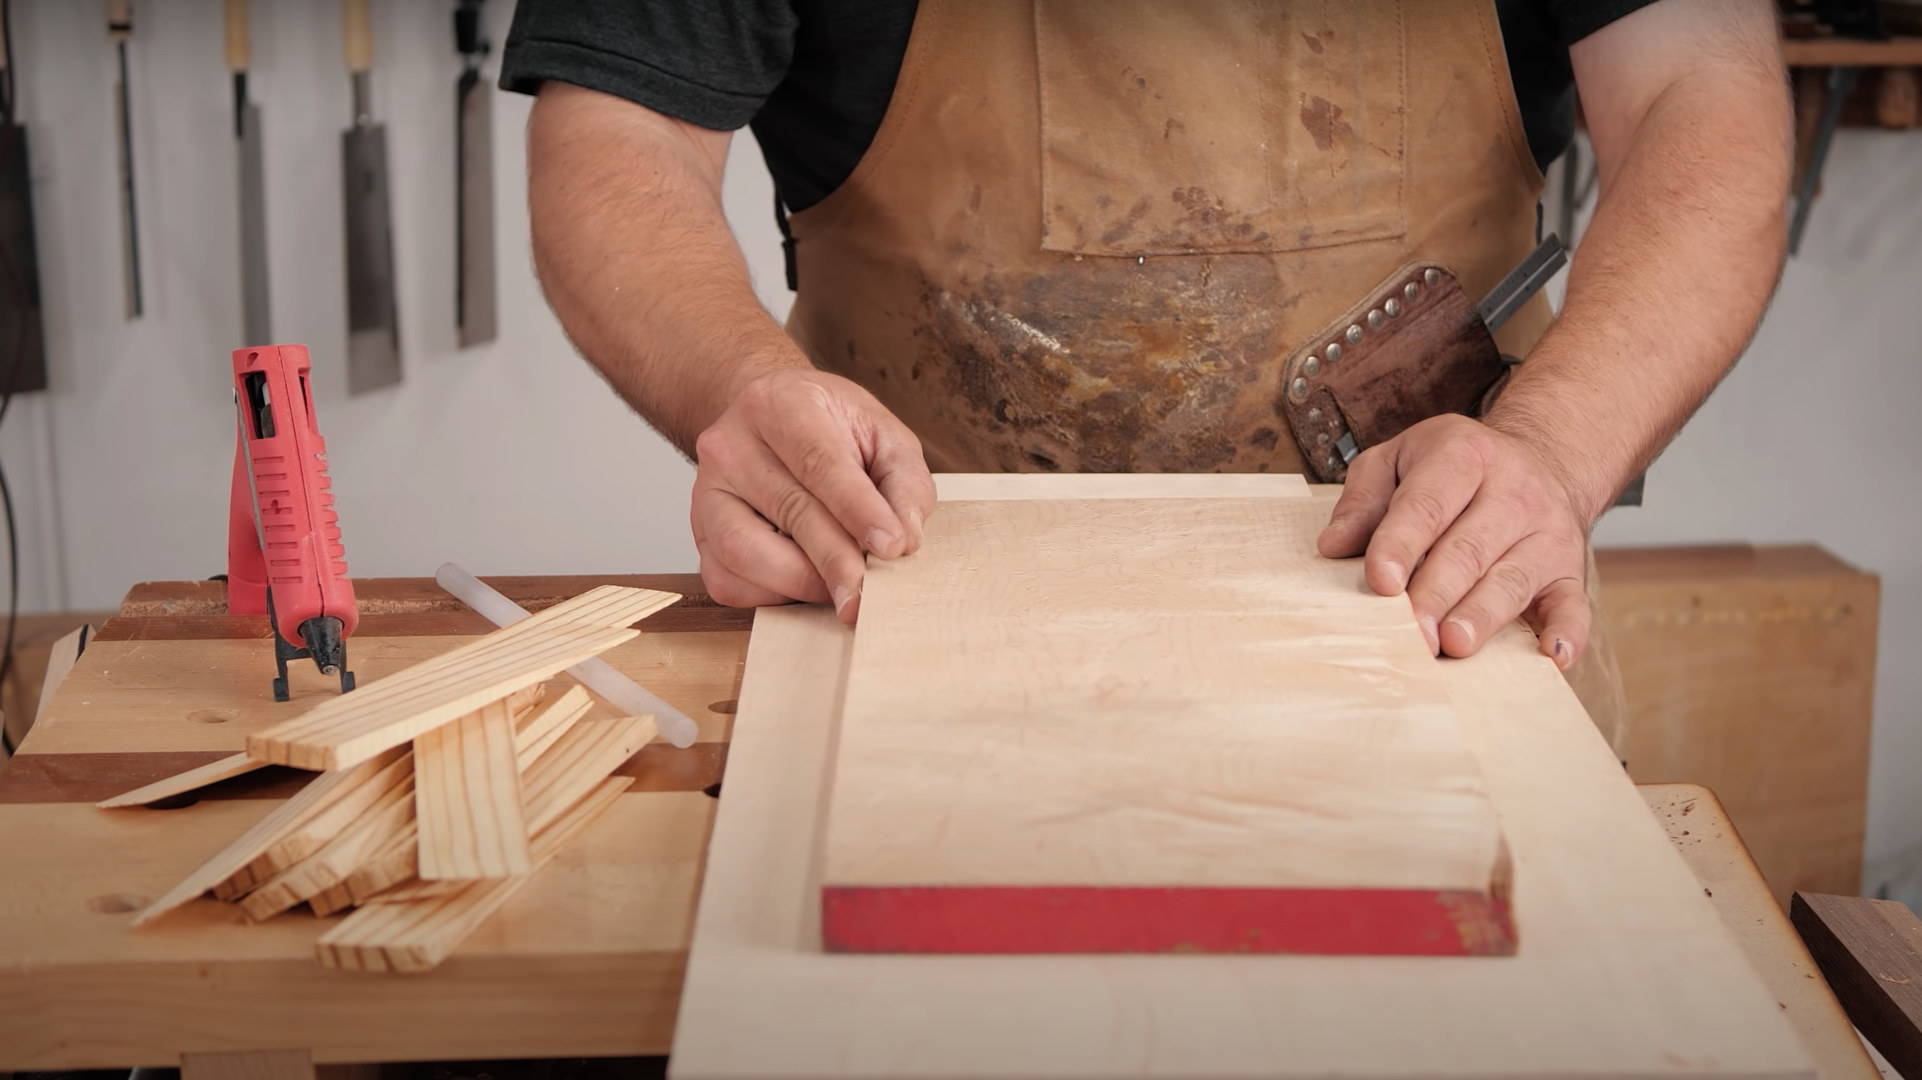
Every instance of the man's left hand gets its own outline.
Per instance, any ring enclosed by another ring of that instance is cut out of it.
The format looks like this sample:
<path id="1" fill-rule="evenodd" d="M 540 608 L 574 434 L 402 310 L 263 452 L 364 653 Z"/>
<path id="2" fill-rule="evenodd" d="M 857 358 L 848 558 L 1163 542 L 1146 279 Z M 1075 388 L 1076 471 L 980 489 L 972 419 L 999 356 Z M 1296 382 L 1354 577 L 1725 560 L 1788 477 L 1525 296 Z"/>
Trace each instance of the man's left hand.
<path id="1" fill-rule="evenodd" d="M 1393 595 L 1406 590 L 1430 650 L 1456 657 L 1470 656 L 1506 624 L 1522 615 L 1539 636 L 1542 651 L 1565 670 L 1585 648 L 1592 617 L 1585 586 L 1589 521 L 1547 453 L 1523 438 L 1460 415 L 1433 416 L 1358 456 L 1350 465 L 1345 488 L 1317 544 L 1321 554 L 1332 558 L 1366 554 L 1364 577 L 1377 594 Z"/>

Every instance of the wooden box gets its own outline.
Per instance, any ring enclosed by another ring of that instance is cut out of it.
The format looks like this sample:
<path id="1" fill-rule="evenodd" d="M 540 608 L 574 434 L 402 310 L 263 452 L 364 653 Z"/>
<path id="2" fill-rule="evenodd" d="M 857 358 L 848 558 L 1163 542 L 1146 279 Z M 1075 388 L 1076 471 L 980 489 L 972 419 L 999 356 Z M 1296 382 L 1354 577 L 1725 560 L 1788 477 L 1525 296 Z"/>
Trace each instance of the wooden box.
<path id="1" fill-rule="evenodd" d="M 1720 797 L 1778 901 L 1785 904 L 1794 890 L 1854 895 L 1860 888 L 1880 580 L 1813 545 L 1775 546 L 1723 545 L 1597 551 L 1602 604 L 1621 664 L 1630 711 L 1623 745 L 1628 769 L 1638 783 L 1688 782 L 1706 785 Z"/>

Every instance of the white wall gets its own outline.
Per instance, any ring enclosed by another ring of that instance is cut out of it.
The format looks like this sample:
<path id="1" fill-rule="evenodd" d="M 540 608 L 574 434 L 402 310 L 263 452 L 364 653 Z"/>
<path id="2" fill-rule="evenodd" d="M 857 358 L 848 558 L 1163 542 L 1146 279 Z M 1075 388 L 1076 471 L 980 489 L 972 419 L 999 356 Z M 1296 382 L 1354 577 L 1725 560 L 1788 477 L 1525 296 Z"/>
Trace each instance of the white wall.
<path id="1" fill-rule="evenodd" d="M 452 322 L 454 57 L 447 3 L 381 1 L 377 13 L 375 112 L 388 126 L 406 379 L 402 387 L 354 398 L 345 395 L 339 137 L 350 115 L 334 4 L 254 0 L 254 91 L 264 113 L 276 338 L 310 345 L 351 564 L 358 575 L 421 575 L 451 557 L 480 572 L 692 570 L 685 520 L 689 466 L 627 412 L 572 350 L 540 297 L 528 256 L 521 141 L 528 99 L 502 94 L 495 100 L 501 340 L 458 351 Z M 18 399 L 0 435 L 22 522 L 24 608 L 110 608 L 134 580 L 204 576 L 221 571 L 232 432 L 227 351 L 240 345 L 233 150 L 217 0 L 141 3 L 133 63 L 138 171 L 150 312 L 140 323 L 122 321 L 110 55 L 96 4 L 16 0 L 14 18 L 23 117 L 30 129 L 54 390 Z M 1612 514 L 1597 534 L 1607 544 L 1708 540 L 1815 541 L 1883 576 L 1884 600 L 1870 833 L 1871 855 L 1890 855 L 1922 843 L 1922 553 L 1922 422 L 1922 340 L 1913 329 L 1922 283 L 1921 137 L 1849 132 L 1839 139 L 1804 254 L 1793 264 L 1757 346 L 1650 476 L 1647 508 Z M 766 302 L 787 309 L 767 176 L 753 145 L 738 139 L 726 200 Z M 504 40 L 510 3 L 487 4 L 494 41 Z"/>

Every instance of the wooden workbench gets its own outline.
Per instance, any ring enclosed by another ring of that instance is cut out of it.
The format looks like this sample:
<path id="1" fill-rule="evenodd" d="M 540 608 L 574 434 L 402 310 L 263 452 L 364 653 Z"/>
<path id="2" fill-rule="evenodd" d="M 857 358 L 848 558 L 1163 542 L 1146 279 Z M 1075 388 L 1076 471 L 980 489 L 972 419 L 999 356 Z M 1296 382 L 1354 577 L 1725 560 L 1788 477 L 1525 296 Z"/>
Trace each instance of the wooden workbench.
<path id="1" fill-rule="evenodd" d="M 646 634 L 606 658 L 700 721 L 700 742 L 685 752 L 656 742 L 624 767 L 635 787 L 619 806 L 437 971 L 417 976 L 375 976 L 319 968 L 310 947 L 325 924 L 300 912 L 242 927 L 231 910 L 203 900 L 150 931 L 129 932 L 131 914 L 292 791 L 304 775 L 277 769 L 227 782 L 182 809 L 99 812 L 93 801 L 229 753 L 291 707 L 271 702 L 272 665 L 264 619 L 224 615 L 219 584 L 161 583 L 137 586 L 52 697 L 0 784 L 0 1070 L 169 1064 L 188 1054 L 307 1050 L 320 1063 L 665 1053 L 671 1040 L 700 872 L 746 650 L 749 613 L 715 606 L 692 575 L 491 579 L 500 590 L 535 609 L 605 582 L 674 590 L 689 598 L 641 624 Z M 1828 1076 L 1874 1076 L 1834 1003 L 1719 809 L 1701 788 L 1648 789 L 1679 844 Z M 489 626 L 424 579 L 358 581 L 362 619 L 349 659 L 365 681 L 450 648 Z M 296 702 L 332 692 L 310 665 L 295 675 Z"/>

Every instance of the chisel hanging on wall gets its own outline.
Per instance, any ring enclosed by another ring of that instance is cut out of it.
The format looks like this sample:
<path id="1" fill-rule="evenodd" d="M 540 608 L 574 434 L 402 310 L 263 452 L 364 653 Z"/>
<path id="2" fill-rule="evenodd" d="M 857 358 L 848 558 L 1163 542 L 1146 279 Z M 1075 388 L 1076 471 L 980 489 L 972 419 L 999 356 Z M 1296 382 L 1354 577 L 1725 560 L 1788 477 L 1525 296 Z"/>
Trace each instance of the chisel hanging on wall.
<path id="1" fill-rule="evenodd" d="M 490 47 L 482 26 L 482 0 L 456 0 L 454 19 L 456 42 L 463 64 L 457 84 L 457 249 L 456 320 L 461 347 L 492 341 L 496 335 L 496 309 L 493 220 L 492 89 L 482 80 L 481 68 Z"/>
<path id="2" fill-rule="evenodd" d="M 232 82 L 234 116 L 238 158 L 239 262 L 244 342 L 262 347 L 274 341 L 271 331 L 261 124 L 259 106 L 249 99 L 248 78 L 250 43 L 248 0 L 225 0 L 225 51 Z"/>
<path id="3" fill-rule="evenodd" d="M 370 0 L 344 0 L 344 52 L 353 92 L 353 125 L 342 134 L 349 345 L 348 385 L 350 393 L 359 393 L 398 383 L 401 379 L 387 162 L 384 127 L 372 121 L 371 88 L 372 40 Z"/>
<path id="4" fill-rule="evenodd" d="M 115 44 L 118 76 L 116 88 L 117 142 L 118 177 L 120 186 L 124 274 L 127 318 L 138 318 L 144 313 L 133 151 L 128 52 L 133 29 L 132 16 L 132 0 L 107 0 L 107 20 L 110 39 Z"/>

